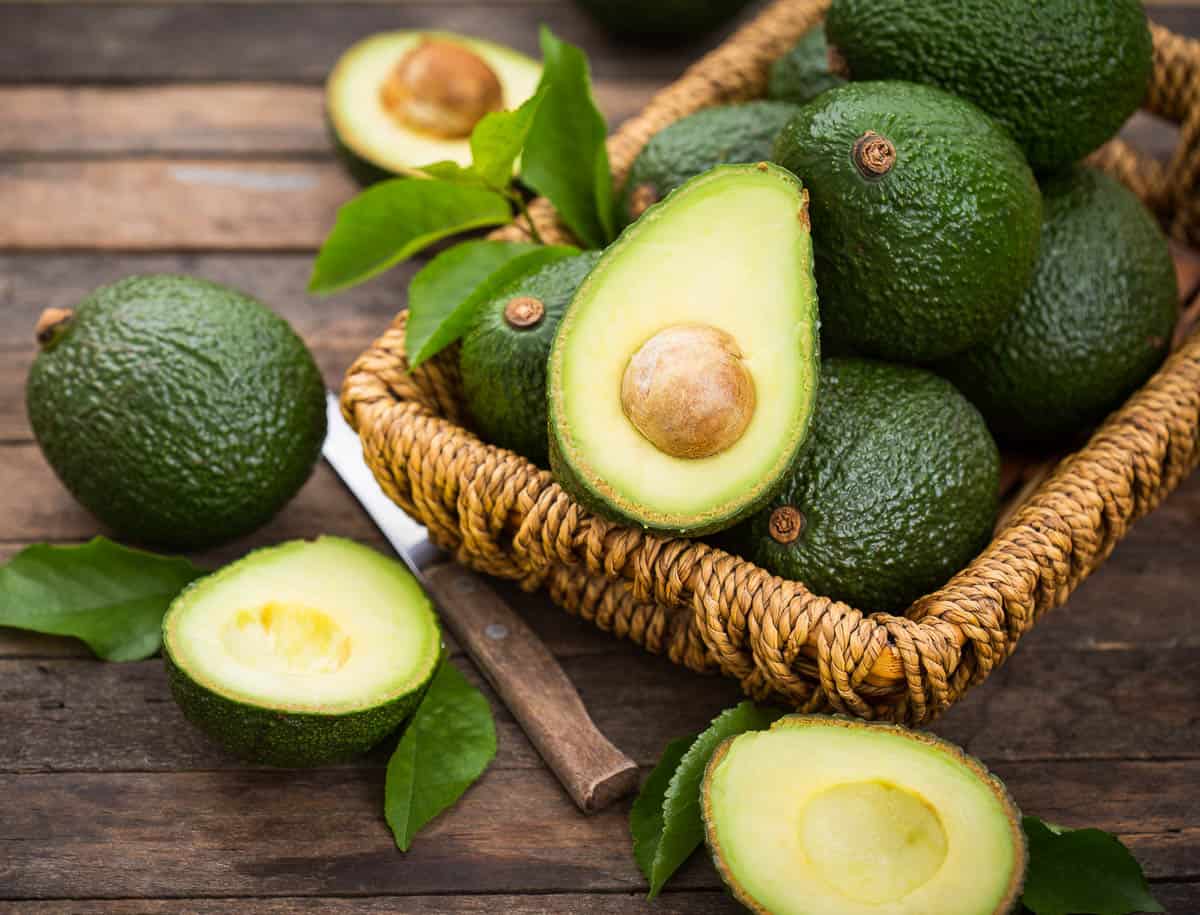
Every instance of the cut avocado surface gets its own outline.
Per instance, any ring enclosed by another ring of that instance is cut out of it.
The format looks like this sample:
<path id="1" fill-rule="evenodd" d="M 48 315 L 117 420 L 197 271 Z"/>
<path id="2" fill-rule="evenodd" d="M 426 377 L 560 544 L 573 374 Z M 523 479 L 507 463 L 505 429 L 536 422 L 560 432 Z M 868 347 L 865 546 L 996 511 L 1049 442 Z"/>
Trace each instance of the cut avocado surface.
<path id="1" fill-rule="evenodd" d="M 701 793 L 707 841 L 718 870 L 737 898 L 752 911 L 774 915 L 1005 915 L 1016 905 L 1024 875 L 1026 850 L 1018 811 L 1000 782 L 978 761 L 938 737 L 897 727 L 832 717 L 792 715 L 780 719 L 767 731 L 746 732 L 723 743 L 710 759 Z"/>
<path id="2" fill-rule="evenodd" d="M 813 235 L 824 338 L 832 350 L 908 362 L 929 362 L 961 351 L 989 337 L 1016 305 L 1033 274 L 1041 223 L 1041 199 L 1036 181 L 1019 148 L 997 123 L 969 102 L 932 87 L 900 82 L 861 82 L 830 89 L 806 105 L 778 136 L 774 159 L 798 176 L 811 194 Z"/>
<path id="3" fill-rule="evenodd" d="M 689 181 L 631 225 L 605 253 L 578 291 L 560 325 L 552 350 L 549 372 L 551 465 L 559 482 L 591 510 L 653 530 L 695 535 L 728 526 L 771 496 L 806 436 L 819 374 L 816 304 L 805 192 L 797 178 L 773 165 L 721 165 Z"/>
<path id="4" fill-rule="evenodd" d="M 495 43 L 444 32 L 397 31 L 377 34 L 355 44 L 343 54 L 329 76 L 326 87 L 327 115 L 340 153 L 354 177 L 365 184 L 440 161 L 452 161 L 464 166 L 470 164 L 469 134 L 477 121 L 491 111 L 516 108 L 533 95 L 541 76 L 541 64 L 519 52 Z"/>
<path id="5" fill-rule="evenodd" d="M 414 711 L 441 658 L 441 633 L 431 604 L 414 577 L 401 564 L 347 539 L 322 537 L 314 541 L 294 541 L 256 551 L 190 586 L 174 601 L 164 619 L 164 652 L 173 694 L 187 718 L 236 755 L 257 762 L 286 766 L 309 766 L 346 758 L 367 750 L 400 725 Z"/>

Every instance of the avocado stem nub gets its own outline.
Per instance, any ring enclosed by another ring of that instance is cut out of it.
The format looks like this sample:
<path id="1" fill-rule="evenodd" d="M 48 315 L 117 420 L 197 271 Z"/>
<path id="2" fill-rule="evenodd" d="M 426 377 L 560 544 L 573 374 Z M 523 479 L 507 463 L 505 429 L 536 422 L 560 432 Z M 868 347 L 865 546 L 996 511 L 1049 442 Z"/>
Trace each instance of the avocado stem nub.
<path id="1" fill-rule="evenodd" d="M 74 310 L 70 308 L 62 308 L 50 307 L 43 310 L 36 323 L 35 332 L 36 339 L 40 347 L 44 350 L 48 349 L 58 340 L 74 318 Z"/>
<path id="2" fill-rule="evenodd" d="M 793 506 L 785 505 L 777 508 L 771 513 L 768 525 L 770 536 L 778 543 L 785 545 L 795 542 L 803 532 L 806 522 L 803 513 Z"/>
<path id="3" fill-rule="evenodd" d="M 875 132 L 868 130 L 858 138 L 853 147 L 853 160 L 857 169 L 865 179 L 874 180 L 881 178 L 891 170 L 896 160 L 896 150 L 891 141 Z"/>
<path id="4" fill-rule="evenodd" d="M 528 296 L 517 296 L 508 301 L 504 310 L 504 318 L 509 325 L 516 329 L 525 329 L 533 327 L 541 322 L 545 314 L 544 302 L 534 297 Z"/>

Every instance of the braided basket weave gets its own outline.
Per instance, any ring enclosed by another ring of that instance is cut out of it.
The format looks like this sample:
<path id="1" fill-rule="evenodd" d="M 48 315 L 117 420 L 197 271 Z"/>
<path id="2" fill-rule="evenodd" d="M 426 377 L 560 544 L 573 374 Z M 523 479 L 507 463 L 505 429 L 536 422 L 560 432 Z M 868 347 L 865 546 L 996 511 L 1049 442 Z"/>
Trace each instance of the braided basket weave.
<path id="1" fill-rule="evenodd" d="M 1097 431 L 1083 449 L 1033 477 L 1009 506 L 990 546 L 940 590 L 916 601 L 903 615 L 866 614 L 704 543 L 657 537 L 595 517 L 573 502 L 546 472 L 511 452 L 488 445 L 465 427 L 455 347 L 411 372 L 406 368 L 403 314 L 348 370 L 342 393 L 343 413 L 361 437 L 366 459 L 388 495 L 427 526 L 434 542 L 477 570 L 547 591 L 565 609 L 697 671 L 718 671 L 739 679 L 747 694 L 809 710 L 827 710 L 917 724 L 929 722 L 1004 660 L 1044 611 L 1063 603 L 1075 587 L 1106 558 L 1134 521 L 1152 511 L 1200 461 L 1200 333 L 1188 338 L 1182 321 L 1175 351 L 1159 372 Z M 1200 245 L 1200 44 L 1154 27 L 1155 68 L 1146 108 L 1182 127 L 1178 149 L 1167 166 L 1145 158 L 1120 141 L 1109 143 L 1093 160 L 1136 191 L 1178 241 Z M 779 0 L 688 71 L 610 138 L 609 150 L 618 186 L 640 148 L 656 130 L 699 108 L 761 96 L 769 65 L 822 17 L 828 0 Z M 546 241 L 569 238 L 545 201 L 536 201 L 530 211 Z M 514 225 L 497 237 L 520 237 Z"/>

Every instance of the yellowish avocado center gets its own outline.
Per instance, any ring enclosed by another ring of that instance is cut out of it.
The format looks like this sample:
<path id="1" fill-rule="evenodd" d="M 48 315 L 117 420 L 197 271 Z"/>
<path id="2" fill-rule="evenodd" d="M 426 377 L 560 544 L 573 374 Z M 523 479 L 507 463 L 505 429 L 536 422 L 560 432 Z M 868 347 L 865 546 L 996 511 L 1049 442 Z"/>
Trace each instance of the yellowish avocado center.
<path id="1" fill-rule="evenodd" d="M 331 616 L 323 611 L 296 603 L 271 601 L 256 607 L 237 611 L 223 627 L 221 638 L 228 653 L 243 664 L 257 670 L 294 675 L 335 673 L 343 667 L 352 655 L 351 639 Z"/>
<path id="2" fill-rule="evenodd" d="M 476 123 L 486 115 L 503 107 L 503 90 L 497 74 L 477 53 L 461 45 L 444 39 L 425 38 L 403 56 L 381 88 L 383 106 L 403 125 L 414 130 L 445 139 L 460 139 L 469 136 Z"/>
<path id="3" fill-rule="evenodd" d="M 623 374 L 620 393 L 623 412 L 638 431 L 659 450 L 674 457 L 689 459 L 705 458 L 726 450 L 741 438 L 753 416 L 756 403 L 755 385 L 735 339 L 728 332 L 706 324 L 682 323 L 665 327 L 646 340 L 631 357 Z"/>
<path id="4" fill-rule="evenodd" d="M 808 858 L 815 873 L 840 894 L 863 903 L 880 904 L 901 899 L 932 879 L 947 858 L 947 834 L 936 811 L 919 795 L 883 781 L 857 781 L 836 785 L 813 796 L 800 810 L 798 826 L 801 852 Z"/>

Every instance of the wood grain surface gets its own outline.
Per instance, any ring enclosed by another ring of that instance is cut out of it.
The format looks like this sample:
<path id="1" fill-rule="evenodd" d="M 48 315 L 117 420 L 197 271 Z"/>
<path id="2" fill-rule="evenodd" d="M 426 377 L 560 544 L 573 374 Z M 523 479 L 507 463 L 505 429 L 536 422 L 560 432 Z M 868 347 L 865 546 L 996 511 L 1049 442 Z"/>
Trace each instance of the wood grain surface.
<path id="1" fill-rule="evenodd" d="M 634 48 L 613 40 L 563 0 L 201 3 L 179 2 L 0 4 L 0 563 L 32 541 L 82 542 L 103 529 L 64 492 L 33 443 L 24 410 L 23 382 L 33 355 L 32 325 L 43 307 L 72 305 L 94 287 L 131 273 L 185 272 L 228 283 L 258 296 L 287 317 L 309 342 L 330 386 L 401 306 L 414 263 L 333 298 L 317 299 L 304 291 L 313 253 L 352 188 L 335 166 L 322 123 L 321 79 L 346 45 L 375 30 L 437 26 L 484 35 L 534 54 L 540 22 L 590 51 L 601 104 L 615 124 L 721 37 L 715 34 L 673 48 Z M 401 856 L 380 816 L 387 745 L 352 763 L 304 772 L 263 770 L 230 758 L 184 722 L 169 695 L 161 662 L 100 664 L 75 641 L 0 629 L 0 915 L 116 915 L 284 913 L 656 913 L 710 915 L 737 911 L 703 854 L 694 857 L 652 906 L 632 859 L 625 801 L 591 818 L 579 814 L 517 725 L 450 638 L 454 660 L 489 697 L 497 714 L 499 752 L 490 772 Z M 1024 639 L 1016 656 L 934 727 L 994 767 L 1023 809 L 1062 824 L 1113 829 L 1136 851 L 1169 913 L 1200 913 L 1200 587 L 1200 477 L 1194 477 L 1129 535 L 1103 569 Z M 563 665 L 602 732 L 647 771 L 669 739 L 697 730 L 739 696 L 735 683 L 689 673 L 568 616 L 537 597 L 499 586 Z M 294 501 L 256 534 L 195 558 L 212 567 L 261 544 L 322 533 L 340 533 L 386 550 L 382 537 L 323 465 Z M 1149 3 L 1151 17 L 1185 34 L 1200 35 L 1200 0 Z M 1175 131 L 1147 117 L 1137 117 L 1125 135 L 1156 157 L 1169 154 Z M 1200 288 L 1200 257 L 1180 256 L 1182 285 Z"/>

